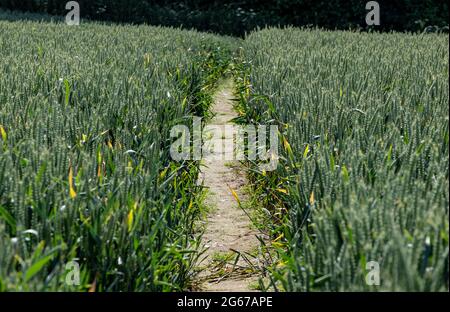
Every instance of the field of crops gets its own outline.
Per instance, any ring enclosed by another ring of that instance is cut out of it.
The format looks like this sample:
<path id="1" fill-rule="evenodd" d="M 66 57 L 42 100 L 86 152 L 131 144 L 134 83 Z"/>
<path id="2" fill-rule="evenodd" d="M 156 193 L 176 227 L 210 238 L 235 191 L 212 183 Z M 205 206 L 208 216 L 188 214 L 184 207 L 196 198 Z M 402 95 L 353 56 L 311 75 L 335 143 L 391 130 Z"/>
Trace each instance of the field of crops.
<path id="1" fill-rule="evenodd" d="M 110 26 L 88 23 L 72 28 L 60 23 L 12 22 L 0 21 L 0 290 L 26 290 L 158 291 L 186 289 L 197 253 L 200 238 L 195 234 L 194 223 L 199 214 L 199 188 L 196 183 L 199 164 L 195 162 L 175 163 L 169 157 L 170 137 L 169 132 L 172 125 L 188 122 L 191 115 L 201 116 L 206 113 L 210 100 L 209 90 L 226 64 L 224 55 L 229 43 L 217 37 L 194 32 L 143 26 Z M 78 263 L 81 274 L 80 286 L 66 281 L 68 270 L 75 269 Z"/>
<path id="2" fill-rule="evenodd" d="M 0 291 L 176 291 L 190 289 L 202 243 L 198 222 L 205 212 L 204 189 L 197 181 L 201 166 L 199 161 L 176 162 L 170 158 L 171 126 L 191 123 L 193 116 L 209 117 L 214 87 L 224 73 L 234 74 L 240 124 L 279 125 L 280 163 L 274 172 L 259 171 L 257 162 L 247 161 L 248 174 L 258 227 L 273 239 L 260 242 L 268 246 L 262 283 L 266 290 L 295 291 L 445 291 L 449 285 L 449 66 L 449 37 L 439 34 L 363 33 L 290 28 L 257 30 L 243 40 L 178 29 L 86 22 L 77 27 L 68 27 L 60 21 L 32 15 L 27 21 L 0 10 Z M 372 286 L 368 277 L 373 270 L 379 272 L 380 284 Z M 68 279 L 68 272 L 80 269 L 80 283 Z"/>
<path id="3" fill-rule="evenodd" d="M 448 68 L 449 64 L 448 35 L 376 34 L 289 29 L 283 30 L 272 29 L 253 33 L 246 40 L 242 53 L 246 62 L 240 68 L 241 112 L 249 122 L 278 123 L 282 130 L 282 159 L 277 171 L 272 173 L 258 172 L 252 174 L 259 201 L 263 203 L 262 214 L 268 214 L 272 223 L 272 235 L 278 239 L 273 244 L 277 250 L 278 259 L 270 269 L 272 280 L 270 286 L 289 291 L 440 291 L 448 289 L 449 233 L 448 209 L 449 205 L 449 147 Z M 366 266 L 374 260 L 379 264 L 380 286 L 367 285 L 366 276 L 374 266 Z"/>

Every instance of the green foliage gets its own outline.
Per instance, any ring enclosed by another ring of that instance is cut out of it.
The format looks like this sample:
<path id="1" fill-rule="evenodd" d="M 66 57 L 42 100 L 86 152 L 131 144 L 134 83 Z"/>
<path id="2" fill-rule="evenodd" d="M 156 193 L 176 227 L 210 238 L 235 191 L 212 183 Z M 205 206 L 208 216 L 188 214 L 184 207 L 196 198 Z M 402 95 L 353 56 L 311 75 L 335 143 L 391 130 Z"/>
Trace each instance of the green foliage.
<path id="1" fill-rule="evenodd" d="M 230 52 L 237 44 L 234 40 L 195 32 L 140 26 L 109 26 L 86 22 L 78 27 L 68 27 L 49 17 L 50 23 L 0 21 L 0 291 L 20 290 L 117 291 L 158 291 L 183 290 L 188 286 L 198 254 L 200 236 L 194 225 L 201 213 L 201 187 L 197 185 L 198 162 L 175 163 L 169 157 L 170 128 L 176 124 L 190 125 L 192 114 L 208 117 L 212 90 L 217 79 L 228 66 Z M 233 68 L 240 94 L 238 122 L 279 125 L 282 157 L 275 172 L 259 172 L 254 163 L 250 165 L 249 176 L 254 185 L 255 199 L 268 220 L 277 256 L 270 270 L 272 287 L 292 291 L 384 291 L 442 291 L 448 288 L 449 221 L 448 36 L 436 35 L 388 34 L 289 29 L 266 29 L 251 34 L 243 44 Z M 381 287 L 366 286 L 366 263 L 378 260 L 381 271 Z M 67 264 L 73 259 L 80 264 L 80 286 L 66 284 Z M 3 12 L 0 19 L 14 20 L 18 18 Z M 41 15 L 25 14 L 33 20 L 43 19 Z M 196 9 L 205 9 L 198 1 Z"/>
<path id="2" fill-rule="evenodd" d="M 69 27 L 61 23 L 0 22 L 0 123 L 1 127 L 0 154 L 0 290 L 39 291 L 47 290 L 148 291 L 183 290 L 187 285 L 198 254 L 199 235 L 194 233 L 194 225 L 200 213 L 199 195 L 203 190 L 197 184 L 198 162 L 174 163 L 169 154 L 171 126 L 188 122 L 193 113 L 206 115 L 211 101 L 209 92 L 226 66 L 230 42 L 195 32 L 139 26 L 105 26 L 93 23 L 85 23 L 78 27 Z M 74 259 L 80 264 L 81 286 L 66 285 L 66 264 Z"/>
<path id="3" fill-rule="evenodd" d="M 263 124 L 277 122 L 280 126 L 282 159 L 276 172 L 258 172 L 255 167 L 250 171 L 258 199 L 272 216 L 272 235 L 278 238 L 272 245 L 278 250 L 278 260 L 271 269 L 273 286 L 292 291 L 444 291 L 448 289 L 449 233 L 449 184 L 448 35 L 369 34 L 354 32 L 329 32 L 316 30 L 270 29 L 253 33 L 246 39 L 242 57 L 245 62 L 238 67 L 241 101 L 242 119 Z M 380 262 L 381 286 L 367 286 L 365 280 L 368 261 Z"/>

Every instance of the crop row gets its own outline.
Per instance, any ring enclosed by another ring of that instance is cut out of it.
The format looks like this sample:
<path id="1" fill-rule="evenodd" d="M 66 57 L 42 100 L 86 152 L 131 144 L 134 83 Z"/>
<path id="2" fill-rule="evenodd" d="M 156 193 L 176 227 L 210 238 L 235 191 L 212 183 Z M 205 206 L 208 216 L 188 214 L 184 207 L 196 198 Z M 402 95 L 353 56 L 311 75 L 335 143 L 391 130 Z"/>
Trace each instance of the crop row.
<path id="1" fill-rule="evenodd" d="M 258 202 L 262 203 L 261 216 L 268 216 L 272 224 L 272 235 L 276 239 L 272 246 L 278 256 L 271 269 L 271 287 L 292 291 L 378 291 L 440 291 L 448 289 L 449 233 L 448 211 L 449 199 L 448 56 L 448 36 L 438 35 L 386 34 L 289 29 L 269 29 L 253 33 L 246 39 L 237 78 L 241 95 L 240 108 L 243 121 L 262 124 L 272 123 L 279 124 L 281 160 L 276 172 L 260 172 L 252 165 L 250 171 Z"/>
<path id="2" fill-rule="evenodd" d="M 109 26 L 93 23 L 85 23 L 78 27 L 68 27 L 61 23 L 13 22 L 0 22 L 0 290 L 160 291 L 185 289 L 188 285 L 199 249 L 199 237 L 194 226 L 200 212 L 201 187 L 196 184 L 199 166 L 197 162 L 174 163 L 169 156 L 171 126 L 188 122 L 192 114 L 206 116 L 211 99 L 210 93 L 215 81 L 226 66 L 227 41 L 196 32 L 143 26 Z"/>

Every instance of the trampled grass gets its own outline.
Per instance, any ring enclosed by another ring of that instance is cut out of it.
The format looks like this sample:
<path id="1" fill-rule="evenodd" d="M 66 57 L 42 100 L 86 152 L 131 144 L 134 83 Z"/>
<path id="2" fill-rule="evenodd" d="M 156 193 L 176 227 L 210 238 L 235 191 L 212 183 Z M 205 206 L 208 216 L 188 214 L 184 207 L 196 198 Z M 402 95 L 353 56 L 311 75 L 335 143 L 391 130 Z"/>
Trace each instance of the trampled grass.
<path id="1" fill-rule="evenodd" d="M 356 33 L 289 29 L 272 29 L 253 33 L 247 38 L 242 52 L 244 63 L 240 68 L 241 109 L 247 122 L 280 124 L 282 158 L 277 171 L 252 173 L 258 198 L 269 209 L 273 223 L 273 235 L 278 238 L 273 245 L 278 251 L 278 260 L 271 269 L 272 286 L 290 291 L 442 291 L 448 289 L 449 224 L 448 219 L 449 195 L 448 60 L 448 36 L 442 35 Z M 371 278 L 371 260 L 379 264 L 380 286 L 368 285 L 365 278 Z"/>

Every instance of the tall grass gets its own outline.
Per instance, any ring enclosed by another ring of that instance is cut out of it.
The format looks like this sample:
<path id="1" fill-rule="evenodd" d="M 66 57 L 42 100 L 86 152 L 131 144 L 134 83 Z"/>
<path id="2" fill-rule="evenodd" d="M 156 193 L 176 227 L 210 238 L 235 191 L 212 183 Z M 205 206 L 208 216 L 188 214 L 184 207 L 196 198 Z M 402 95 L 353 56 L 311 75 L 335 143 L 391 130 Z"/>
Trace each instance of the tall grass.
<path id="1" fill-rule="evenodd" d="M 169 155 L 171 125 L 188 122 L 193 113 L 206 115 L 211 100 L 209 92 L 226 63 L 227 40 L 194 32 L 143 26 L 105 26 L 87 22 L 76 28 L 57 23 L 13 22 L 0 21 L 0 291 L 12 290 L 33 291 L 39 290 L 100 291 L 158 291 L 186 289 L 198 252 L 199 237 L 195 232 L 194 224 L 199 214 L 199 195 L 201 188 L 196 183 L 199 166 L 196 162 L 173 163 Z M 66 283 L 67 263 L 77 260 L 81 271 L 81 284 L 71 286 Z"/>
<path id="2" fill-rule="evenodd" d="M 441 291 L 448 289 L 449 224 L 448 220 L 449 194 L 448 60 L 448 36 L 440 35 L 388 34 L 342 32 L 290 29 L 270 29 L 250 34 L 245 43 L 238 81 L 240 87 L 242 116 L 247 122 L 264 123 L 275 122 L 280 125 L 282 159 L 277 171 L 272 173 L 258 172 L 254 166 L 251 173 L 259 202 L 263 203 L 272 220 L 272 234 L 278 239 L 271 246 L 277 250 L 278 259 L 271 268 L 272 286 L 289 291 Z M 379 262 L 381 286 L 366 285 L 367 264 L 371 261 Z"/>

